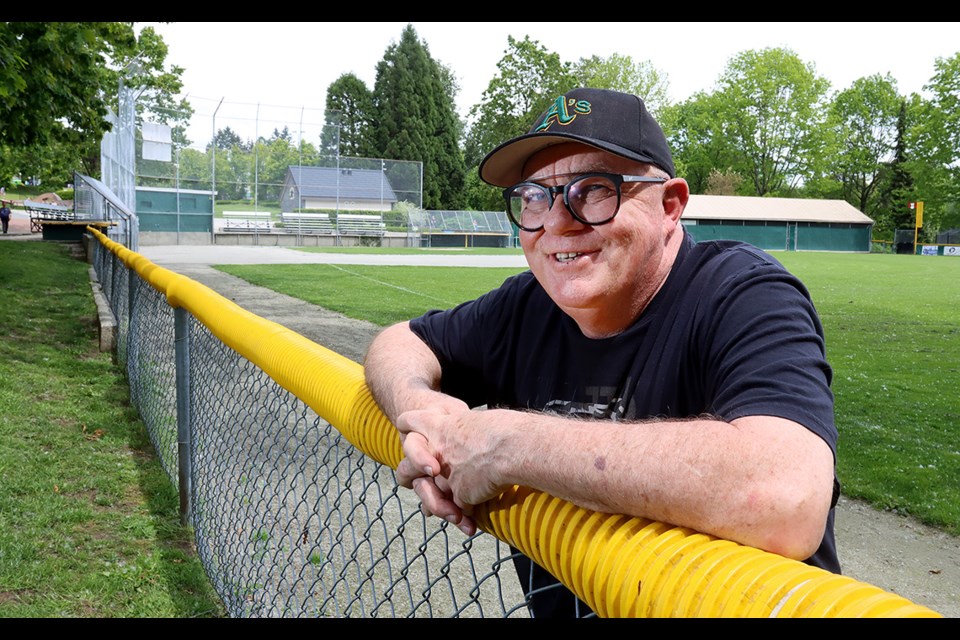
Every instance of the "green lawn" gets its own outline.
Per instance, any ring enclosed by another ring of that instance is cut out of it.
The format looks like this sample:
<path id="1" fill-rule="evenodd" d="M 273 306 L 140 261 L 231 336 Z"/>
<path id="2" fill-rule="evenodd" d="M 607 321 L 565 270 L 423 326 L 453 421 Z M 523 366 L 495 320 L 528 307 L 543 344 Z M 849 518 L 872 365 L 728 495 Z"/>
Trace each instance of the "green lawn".
<path id="1" fill-rule="evenodd" d="M 108 353 L 99 352 L 97 317 L 86 261 L 70 254 L 70 244 L 8 240 L 0 242 L 0 322 L 4 328 L 0 352 L 0 618 L 154 618 L 223 617 L 223 609 L 193 549 L 192 532 L 179 524 L 179 495 L 161 467 L 144 428 L 130 404 L 125 374 Z"/>

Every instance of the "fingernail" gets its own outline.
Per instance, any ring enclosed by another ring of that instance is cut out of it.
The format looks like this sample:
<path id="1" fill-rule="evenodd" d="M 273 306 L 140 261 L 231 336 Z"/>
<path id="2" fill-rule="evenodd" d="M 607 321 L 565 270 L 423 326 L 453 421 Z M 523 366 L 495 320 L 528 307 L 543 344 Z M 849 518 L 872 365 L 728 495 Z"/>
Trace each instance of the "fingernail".
<path id="1" fill-rule="evenodd" d="M 458 516 L 452 514 L 445 517 L 446 520 L 450 523 L 456 525 L 458 521 Z"/>
<path id="2" fill-rule="evenodd" d="M 422 468 L 424 472 L 428 477 L 432 477 L 433 473 L 432 474 L 432 469 L 430 466 L 426 466 Z"/>
<path id="3" fill-rule="evenodd" d="M 461 524 L 458 528 L 465 534 L 469 536 L 470 535 L 472 535 L 471 527 L 466 524 Z"/>

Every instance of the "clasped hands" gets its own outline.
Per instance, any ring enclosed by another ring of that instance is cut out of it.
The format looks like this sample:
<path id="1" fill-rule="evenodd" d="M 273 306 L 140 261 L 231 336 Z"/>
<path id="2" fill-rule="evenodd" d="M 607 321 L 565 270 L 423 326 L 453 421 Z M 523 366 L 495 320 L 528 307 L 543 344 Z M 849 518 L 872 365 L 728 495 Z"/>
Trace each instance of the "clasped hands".
<path id="1" fill-rule="evenodd" d="M 446 403 L 427 409 L 412 410 L 398 415 L 396 426 L 400 434 L 404 457 L 397 466 L 396 475 L 399 485 L 413 489 L 421 501 L 421 511 L 425 514 L 440 517 L 455 525 L 466 535 L 473 535 L 478 527 L 472 517 L 474 505 L 480 504 L 498 495 L 502 488 L 492 478 L 489 453 L 485 448 L 491 441 L 483 431 L 490 425 L 484 425 L 484 411 L 471 411 L 463 402 L 448 397 Z"/>

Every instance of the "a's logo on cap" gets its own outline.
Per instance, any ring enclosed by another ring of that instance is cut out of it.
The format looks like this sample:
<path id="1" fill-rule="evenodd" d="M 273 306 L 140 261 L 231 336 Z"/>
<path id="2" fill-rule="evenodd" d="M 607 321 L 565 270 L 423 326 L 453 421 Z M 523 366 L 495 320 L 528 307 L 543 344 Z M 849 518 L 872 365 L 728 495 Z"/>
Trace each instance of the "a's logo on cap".
<path id="1" fill-rule="evenodd" d="M 542 122 L 534 129 L 534 132 L 539 132 L 547 130 L 553 123 L 565 126 L 570 124 L 576 119 L 578 115 L 583 115 L 591 113 L 591 103 L 586 100 L 577 100 L 573 98 L 568 99 L 564 96 L 559 96 L 547 111 Z"/>

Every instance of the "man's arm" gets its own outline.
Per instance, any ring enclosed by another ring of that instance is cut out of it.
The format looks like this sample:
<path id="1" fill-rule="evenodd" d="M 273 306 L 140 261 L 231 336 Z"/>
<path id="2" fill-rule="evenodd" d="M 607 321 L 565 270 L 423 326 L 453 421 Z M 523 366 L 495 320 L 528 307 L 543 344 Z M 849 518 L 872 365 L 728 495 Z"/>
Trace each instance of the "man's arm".
<path id="1" fill-rule="evenodd" d="M 441 412 L 469 410 L 467 405 L 458 399 L 440 392 L 441 367 L 433 351 L 415 334 L 410 330 L 408 322 L 401 322 L 385 329 L 371 342 L 364 360 L 365 379 L 368 387 L 381 409 L 394 424 L 401 413 L 415 409 L 430 409 Z"/>
<path id="2" fill-rule="evenodd" d="M 469 515 L 471 505 L 487 501 L 509 485 L 532 487 L 591 510 L 642 517 L 685 527 L 800 560 L 810 557 L 820 545 L 832 499 L 834 460 L 828 444 L 803 426 L 780 418 L 757 416 L 738 419 L 731 423 L 706 419 L 678 421 L 598 423 L 532 412 L 493 410 L 444 416 L 419 412 L 401 414 L 398 425 L 402 433 L 420 433 L 429 447 L 406 447 L 412 468 L 422 468 L 433 455 L 443 460 L 443 470 L 454 500 Z M 433 510 L 428 497 L 420 496 L 427 510 Z"/>
<path id="3" fill-rule="evenodd" d="M 598 422 L 533 412 L 506 410 L 470 411 L 462 401 L 439 392 L 440 365 L 431 349 L 402 322 L 381 332 L 371 344 L 364 364 L 367 384 L 381 408 L 401 432 L 405 457 L 397 469 L 398 483 L 417 492 L 426 513 L 447 519 L 472 534 L 471 506 L 486 501 L 513 484 L 540 490 L 588 509 L 647 518 L 681 526 L 801 560 L 813 555 L 821 541 L 832 498 L 834 461 L 830 448 L 822 439 L 794 421 L 762 416 L 740 418 L 730 423 L 708 419 L 640 422 Z"/>
<path id="4" fill-rule="evenodd" d="M 469 408 L 463 401 L 439 391 L 440 386 L 441 366 L 433 351 L 412 331 L 406 321 L 387 328 L 375 337 L 368 348 L 364 363 L 365 381 L 371 393 L 386 416 L 395 424 L 404 412 L 415 411 L 443 415 L 470 412 Z M 396 468 L 397 484 L 415 490 L 422 503 L 421 510 L 426 514 L 441 517 L 456 525 L 469 536 L 476 532 L 476 524 L 453 500 L 447 480 L 441 473 L 440 460 L 420 433 L 409 434 L 400 431 L 405 456 Z"/>

